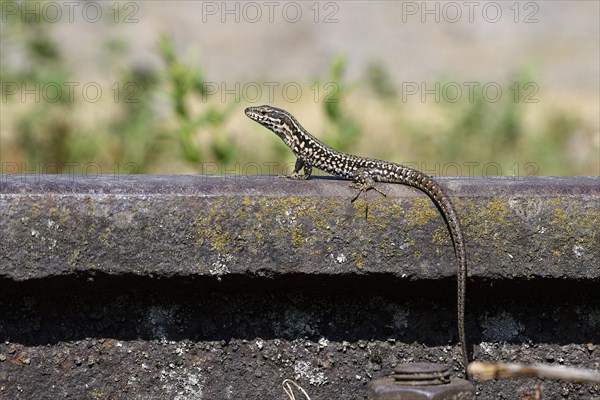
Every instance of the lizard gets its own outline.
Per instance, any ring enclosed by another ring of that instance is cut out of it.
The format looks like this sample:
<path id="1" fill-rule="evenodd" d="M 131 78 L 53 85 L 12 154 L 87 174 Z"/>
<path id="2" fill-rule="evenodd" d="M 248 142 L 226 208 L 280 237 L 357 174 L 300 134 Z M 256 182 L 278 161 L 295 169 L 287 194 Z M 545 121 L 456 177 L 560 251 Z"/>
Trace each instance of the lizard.
<path id="1" fill-rule="evenodd" d="M 293 179 L 309 179 L 313 166 L 335 176 L 354 181 L 352 187 L 359 190 L 351 202 L 353 202 L 363 193 L 373 189 L 384 196 L 386 194 L 375 186 L 375 182 L 404 184 L 419 189 L 431 199 L 442 215 L 446 223 L 453 242 L 457 264 L 457 299 L 458 333 L 465 373 L 469 379 L 467 368 L 468 360 L 465 332 L 465 308 L 467 265 L 465 245 L 457 213 L 450 199 L 433 178 L 417 170 L 395 163 L 348 154 L 329 147 L 310 134 L 290 113 L 282 109 L 266 105 L 245 108 L 245 113 L 248 117 L 274 132 L 296 156 L 296 160 L 293 172 L 286 176 Z M 298 173 L 303 169 L 303 175 Z"/>

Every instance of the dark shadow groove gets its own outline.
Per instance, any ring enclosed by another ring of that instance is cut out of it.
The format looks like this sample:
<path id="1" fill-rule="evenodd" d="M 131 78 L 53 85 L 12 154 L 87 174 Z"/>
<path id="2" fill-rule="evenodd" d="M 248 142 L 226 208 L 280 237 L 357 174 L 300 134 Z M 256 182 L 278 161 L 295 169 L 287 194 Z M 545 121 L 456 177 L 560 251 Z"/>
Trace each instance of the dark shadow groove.
<path id="1" fill-rule="evenodd" d="M 438 346 L 456 342 L 456 308 L 454 279 L 412 282 L 387 275 L 333 276 L 298 275 L 272 278 L 227 275 L 220 282 L 210 277 L 156 279 L 129 275 L 97 275 L 52 278 L 22 282 L 0 280 L 0 340 L 31 346 L 38 346 L 91 338 L 113 338 L 121 340 L 166 340 L 221 341 L 258 338 L 292 340 L 298 338 L 318 339 L 323 336 L 332 341 L 385 340 L 392 338 L 405 343 L 423 343 L 428 346 Z M 471 343 L 488 340 L 516 343 L 532 342 L 562 344 L 591 342 L 597 333 L 591 313 L 600 309 L 600 297 L 596 282 L 580 282 L 537 278 L 531 281 L 469 282 L 467 312 L 467 335 Z"/>

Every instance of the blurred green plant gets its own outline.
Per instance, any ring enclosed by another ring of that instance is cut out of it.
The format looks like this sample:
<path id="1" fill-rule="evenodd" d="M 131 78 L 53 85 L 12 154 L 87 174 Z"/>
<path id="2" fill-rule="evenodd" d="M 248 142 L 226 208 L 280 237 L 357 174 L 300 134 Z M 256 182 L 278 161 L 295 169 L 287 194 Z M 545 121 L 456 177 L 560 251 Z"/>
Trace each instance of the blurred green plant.
<path id="1" fill-rule="evenodd" d="M 381 64 L 373 63 L 367 67 L 364 81 L 368 89 L 381 101 L 380 109 L 394 121 L 395 131 L 405 136 L 407 143 L 414 142 L 419 144 L 412 147 L 417 151 L 410 151 L 410 162 L 424 162 L 429 159 L 438 162 L 473 162 L 481 165 L 491 162 L 502 166 L 502 173 L 506 175 L 517 174 L 575 174 L 582 169 L 590 168 L 597 162 L 591 152 L 578 151 L 577 146 L 582 147 L 582 142 L 590 143 L 590 128 L 575 114 L 559 107 L 538 106 L 540 99 L 540 88 L 537 83 L 537 75 L 532 68 L 519 68 L 504 84 L 493 83 L 489 93 L 483 91 L 483 85 L 479 85 L 470 95 L 465 87 L 457 102 L 453 100 L 453 94 L 441 88 L 451 88 L 457 82 L 447 79 L 440 79 L 436 87 L 441 94 L 437 100 L 430 92 L 425 103 L 421 98 L 422 104 L 407 106 L 406 99 L 401 100 L 395 91 L 385 89 L 393 86 L 390 76 Z M 414 109 L 425 110 L 436 118 L 431 121 L 412 114 Z M 532 125 L 531 111 L 537 111 L 543 122 Z M 498 99 L 493 98 L 495 89 L 499 92 Z M 398 151 L 408 151 L 404 147 Z M 415 96 L 414 101 L 418 102 L 419 98 Z M 433 88 L 431 83 L 426 88 Z"/>
<path id="2" fill-rule="evenodd" d="M 159 113 L 154 104 L 155 97 L 153 94 L 158 90 L 160 82 L 156 72 L 145 69 L 134 68 L 121 74 L 119 81 L 126 82 L 115 91 L 115 103 L 119 108 L 119 114 L 107 123 L 107 137 L 111 138 L 109 146 L 112 162 L 123 164 L 130 163 L 136 167 L 134 172 L 143 173 L 147 171 L 160 156 L 162 149 L 161 143 L 169 136 L 164 131 L 158 116 Z"/>
<path id="3" fill-rule="evenodd" d="M 193 165 L 198 165 L 208 158 L 223 163 L 231 162 L 235 155 L 235 141 L 224 133 L 224 125 L 238 105 L 230 103 L 222 110 L 207 102 L 208 97 L 200 69 L 184 64 L 177 56 L 169 37 L 161 35 L 156 47 L 166 66 L 165 70 L 134 69 L 109 72 L 121 81 L 107 91 L 114 102 L 112 118 L 91 131 L 82 127 L 76 116 L 78 109 L 85 105 L 85 101 L 66 90 L 71 82 L 77 82 L 59 51 L 60 47 L 51 33 L 52 24 L 47 23 L 44 18 L 31 15 L 24 23 L 14 14 L 7 17 L 7 24 L 1 39 L 26 50 L 24 68 L 15 69 L 3 64 L 2 101 L 17 103 L 22 97 L 4 93 L 15 85 L 40 93 L 43 89 L 44 99 L 34 99 L 33 95 L 22 101 L 25 112 L 17 118 L 14 124 L 15 133 L 11 138 L 27 165 L 55 163 L 59 168 L 69 163 L 91 161 L 114 165 L 129 163 L 136 166 L 135 172 L 146 172 L 169 151 L 164 141 L 174 141 L 180 145 L 183 160 Z M 103 44 L 104 56 L 110 61 L 127 50 L 127 44 L 110 38 Z M 210 131 L 211 136 L 205 149 L 193 141 L 201 128 Z M 172 108 L 170 112 L 161 108 L 160 97 L 166 91 Z M 201 113 L 192 112 L 191 103 L 201 104 Z"/>
<path id="4" fill-rule="evenodd" d="M 218 109 L 206 101 L 209 95 L 200 68 L 187 66 L 177 57 L 172 40 L 169 36 L 162 34 L 159 38 L 157 48 L 159 53 L 166 65 L 165 79 L 170 89 L 170 96 L 177 122 L 176 132 L 175 136 L 179 143 L 184 159 L 191 163 L 200 163 L 204 158 L 202 148 L 194 142 L 195 135 L 198 130 L 205 127 L 211 130 L 211 144 L 209 149 L 216 161 L 227 164 L 232 161 L 236 153 L 235 140 L 231 137 L 227 136 L 224 130 L 224 124 L 238 105 L 230 102 L 223 110 Z M 193 98 L 202 105 L 202 112 L 195 114 L 190 110 L 190 102 Z"/>
<path id="5" fill-rule="evenodd" d="M 389 101 L 397 98 L 397 94 L 396 85 L 388 71 L 380 61 L 374 61 L 369 63 L 367 67 L 365 79 L 367 85 L 377 97 L 385 101 Z"/>
<path id="6" fill-rule="evenodd" d="M 338 55 L 333 59 L 329 69 L 328 79 L 327 83 L 322 84 L 322 86 L 329 85 L 335 89 L 327 94 L 323 99 L 320 99 L 326 119 L 326 126 L 323 140 L 333 147 L 342 151 L 348 151 L 361 135 L 361 128 L 358 122 L 345 107 L 348 95 L 356 85 L 346 82 L 344 76 L 346 71 L 347 63 L 346 57 L 342 55 Z"/>
<path id="7" fill-rule="evenodd" d="M 133 68 L 120 64 L 129 48 L 116 32 L 102 44 L 102 62 L 110 68 L 108 74 L 122 85 L 108 91 L 115 100 L 93 105 L 94 110 L 108 111 L 97 116 L 90 112 L 90 105 L 79 97 L 71 98 L 68 90 L 53 92 L 53 87 L 68 87 L 68 82 L 78 81 L 63 56 L 53 33 L 56 25 L 30 14 L 24 22 L 18 14 L 3 15 L 0 65 L 2 69 L 2 106 L 11 106 L 10 134 L 2 133 L 2 155 L 6 154 L 6 137 L 9 137 L 11 157 L 24 160 L 27 164 L 84 162 L 91 161 L 112 165 L 134 163 L 138 172 L 156 171 L 174 159 L 199 168 L 204 160 L 227 164 L 238 161 L 238 156 L 255 159 L 265 156 L 261 148 L 238 150 L 234 132 L 228 132 L 228 124 L 240 106 L 235 101 L 223 105 L 210 92 L 200 63 L 185 62 L 175 49 L 172 38 L 164 34 L 159 36 L 155 49 L 165 65 L 160 69 Z M 371 62 L 362 81 L 349 83 L 346 77 L 348 61 L 342 54 L 332 59 L 325 77 L 313 83 L 318 85 L 320 109 L 325 118 L 324 141 L 335 148 L 352 152 L 363 132 L 363 126 L 376 125 L 388 116 L 394 125 L 394 134 L 409 134 L 408 141 L 415 141 L 419 145 L 394 150 L 394 154 L 409 150 L 413 160 L 429 159 L 460 162 L 464 160 L 480 162 L 494 161 L 509 164 L 514 160 L 536 162 L 542 174 L 566 174 L 594 171 L 597 166 L 589 127 L 577 113 L 565 108 L 542 105 L 536 108 L 543 122 L 532 132 L 527 108 L 536 74 L 526 69 L 517 71 L 511 79 L 513 83 L 502 86 L 503 97 L 497 102 L 489 102 L 478 89 L 471 100 L 464 96 L 457 102 L 442 100 L 435 104 L 427 104 L 435 118 L 419 117 L 399 97 L 391 75 L 380 62 Z M 16 83 L 28 89 L 36 87 L 49 88 L 45 95 L 54 101 L 22 101 L 21 96 L 8 96 L 7 92 Z M 372 116 L 350 112 L 348 105 L 352 101 L 365 102 L 380 101 L 376 124 L 369 120 Z M 276 161 L 288 160 L 289 150 L 280 145 Z M 16 49 L 22 59 L 16 68 L 9 54 Z M 93 124 L 81 123 L 92 118 Z"/>
<path id="8" fill-rule="evenodd" d="M 441 149 L 446 160 L 476 160 L 482 162 L 486 160 L 507 161 L 517 158 L 522 147 L 522 141 L 526 136 L 523 111 L 524 98 L 519 98 L 520 88 L 533 81 L 532 77 L 519 72 L 514 77 L 510 85 L 496 85 L 500 90 L 499 100 L 484 97 L 483 90 L 474 90 L 472 98 L 466 95 L 461 96 L 461 100 L 457 103 L 442 100 L 440 104 L 445 110 L 444 114 L 450 123 L 448 129 L 442 134 Z M 499 155 L 506 159 L 498 160 Z M 447 82 L 440 84 L 444 86 Z"/>
<path id="9" fill-rule="evenodd" d="M 22 99 L 8 95 L 7 90 L 17 87 L 38 93 L 28 110 L 28 114 L 18 120 L 17 126 L 20 133 L 16 139 L 18 147 L 29 164 L 54 163 L 61 165 L 73 157 L 72 139 L 74 127 L 69 118 L 73 105 L 69 97 L 69 92 L 61 89 L 69 79 L 69 74 L 59 50 L 59 46 L 50 33 L 51 24 L 40 17 L 41 8 L 34 8 L 23 21 L 16 13 L 3 15 L 3 35 L 0 47 L 7 45 L 19 46 L 25 50 L 24 56 L 28 61 L 23 67 L 16 70 L 7 67 L 2 60 L 2 101 L 22 101 Z M 40 88 L 47 88 L 45 95 L 53 100 L 50 106 L 38 99 Z M 3 3 L 3 9 L 8 9 L 8 4 L 17 2 Z"/>

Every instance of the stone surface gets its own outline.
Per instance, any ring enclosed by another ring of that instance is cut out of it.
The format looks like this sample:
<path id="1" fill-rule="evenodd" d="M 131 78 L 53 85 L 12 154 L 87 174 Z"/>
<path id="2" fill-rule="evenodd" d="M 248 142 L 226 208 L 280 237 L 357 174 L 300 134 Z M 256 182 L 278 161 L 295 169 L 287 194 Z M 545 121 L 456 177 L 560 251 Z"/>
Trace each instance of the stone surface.
<path id="1" fill-rule="evenodd" d="M 419 361 L 451 364 L 453 376 L 461 376 L 459 348 L 456 344 L 455 268 L 450 240 L 440 215 L 423 194 L 399 185 L 381 185 L 388 198 L 369 193 L 369 219 L 364 219 L 364 202 L 348 203 L 353 192 L 344 181 L 325 179 L 296 182 L 265 177 L 72 177 L 0 176 L 0 399 L 283 399 L 282 380 L 295 379 L 315 399 L 366 399 L 368 381 L 392 375 L 395 364 Z M 600 299 L 598 262 L 599 178 L 439 179 L 454 200 L 464 226 L 471 268 L 468 291 L 467 335 L 472 358 L 482 361 L 537 362 L 600 369 Z M 534 398 L 539 379 L 514 379 L 476 384 L 480 399 Z M 543 380 L 544 399 L 599 399 L 600 386 Z"/>
<path id="2" fill-rule="evenodd" d="M 272 276 L 291 273 L 329 275 L 389 274 L 413 279 L 439 279 L 456 275 L 451 241 L 441 216 L 428 198 L 417 190 L 399 185 L 381 185 L 389 197 L 370 192 L 368 218 L 365 218 L 365 201 L 349 202 L 354 192 L 344 180 L 321 179 L 299 182 L 269 177 L 173 176 L 98 177 L 50 176 L 3 176 L 0 186 L 1 277 L 18 281 L 87 272 L 149 276 L 223 276 L 233 274 Z M 587 279 L 600 278 L 597 262 L 600 258 L 600 180 L 596 178 L 570 178 L 551 178 L 441 179 L 454 201 L 462 223 L 470 262 L 470 276 L 493 279 L 533 278 L 537 277 Z"/>

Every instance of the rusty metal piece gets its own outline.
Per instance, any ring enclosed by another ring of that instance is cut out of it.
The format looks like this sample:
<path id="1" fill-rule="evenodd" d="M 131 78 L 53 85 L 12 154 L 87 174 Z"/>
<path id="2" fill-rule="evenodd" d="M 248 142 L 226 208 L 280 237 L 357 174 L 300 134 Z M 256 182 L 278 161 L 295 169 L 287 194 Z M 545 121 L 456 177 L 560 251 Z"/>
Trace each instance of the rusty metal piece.
<path id="1" fill-rule="evenodd" d="M 441 385 L 450 383 L 450 372 L 448 367 L 442 364 L 422 363 L 410 363 L 408 364 L 401 364 L 395 367 L 393 378 L 399 384 L 410 386 L 437 385 Z"/>
<path id="2" fill-rule="evenodd" d="M 471 383 L 463 379 L 455 378 L 451 379 L 449 368 L 443 365 L 428 363 L 399 364 L 395 369 L 392 377 L 382 379 L 371 382 L 368 386 L 368 400 L 460 400 L 475 399 L 475 388 Z"/>

